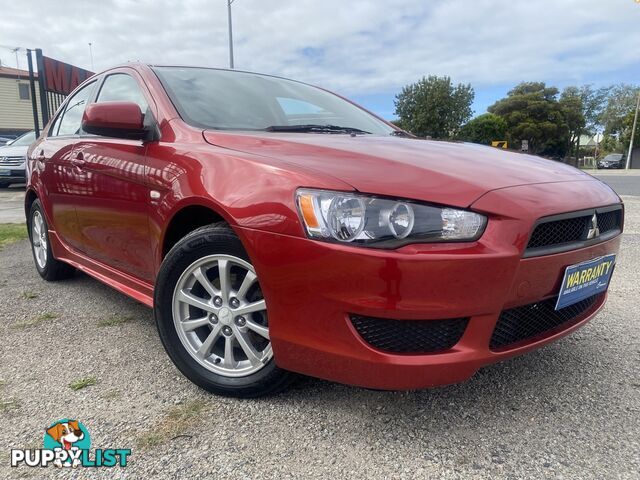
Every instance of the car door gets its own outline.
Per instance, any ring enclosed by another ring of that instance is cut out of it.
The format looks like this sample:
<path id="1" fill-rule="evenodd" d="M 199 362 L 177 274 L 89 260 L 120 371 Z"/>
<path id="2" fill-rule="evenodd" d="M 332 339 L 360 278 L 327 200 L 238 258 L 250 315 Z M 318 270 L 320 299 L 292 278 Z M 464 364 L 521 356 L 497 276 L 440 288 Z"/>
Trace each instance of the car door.
<path id="1" fill-rule="evenodd" d="M 73 94 L 65 103 L 58 113 L 47 133 L 46 137 L 38 143 L 31 155 L 35 159 L 34 166 L 39 170 L 44 190 L 43 205 L 46 214 L 59 238 L 67 245 L 76 249 L 80 249 L 82 244 L 75 207 L 75 196 L 83 193 L 85 179 L 83 173 L 79 168 L 72 155 L 74 146 L 79 137 L 82 115 L 87 104 L 93 96 L 98 82 L 94 81 L 84 86 Z"/>
<path id="2" fill-rule="evenodd" d="M 83 134 L 74 147 L 73 156 L 76 162 L 80 162 L 85 177 L 87 198 L 76 197 L 76 209 L 81 238 L 82 250 L 93 259 L 145 281 L 152 282 L 154 276 L 153 259 L 151 253 L 147 210 L 150 191 L 144 174 L 146 146 L 142 140 L 122 139 Z M 129 69 L 120 69 L 106 75 L 96 96 L 96 103 L 111 101 L 132 101 L 138 104 L 146 115 L 153 115 L 150 96 L 135 73 Z"/>

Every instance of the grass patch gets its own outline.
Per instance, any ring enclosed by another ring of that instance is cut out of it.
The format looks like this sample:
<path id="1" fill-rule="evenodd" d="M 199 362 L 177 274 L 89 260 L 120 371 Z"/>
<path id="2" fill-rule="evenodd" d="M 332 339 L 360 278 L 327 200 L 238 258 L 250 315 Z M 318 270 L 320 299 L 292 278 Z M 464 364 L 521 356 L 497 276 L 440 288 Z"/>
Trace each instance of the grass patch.
<path id="1" fill-rule="evenodd" d="M 33 299 L 38 298 L 39 294 L 35 292 L 31 291 L 24 291 L 23 294 L 23 298 L 28 299 Z"/>
<path id="2" fill-rule="evenodd" d="M 18 401 L 14 399 L 8 398 L 5 399 L 0 399 L 0 413 L 4 413 L 12 411 L 17 410 L 21 407 Z"/>
<path id="3" fill-rule="evenodd" d="M 70 383 L 69 386 L 73 391 L 78 391 L 87 387 L 96 385 L 97 381 L 95 377 L 91 376 L 76 380 Z"/>
<path id="4" fill-rule="evenodd" d="M 28 238 L 26 224 L 0 224 L 0 252 L 3 248 L 8 245 Z"/>
<path id="5" fill-rule="evenodd" d="M 139 437 L 137 440 L 138 447 L 143 448 L 153 447 L 167 442 L 179 435 L 184 435 L 186 430 L 195 423 L 201 413 L 204 409 L 207 403 L 202 400 L 194 400 L 169 410 L 164 419 L 153 428 Z"/>
<path id="6" fill-rule="evenodd" d="M 53 313 L 49 312 L 45 312 L 30 319 L 18 322 L 14 324 L 14 327 L 18 329 L 25 329 L 34 327 L 46 321 L 56 319 L 58 318 L 58 314 Z"/>
<path id="7" fill-rule="evenodd" d="M 98 322 L 98 327 L 107 327 L 118 326 L 126 323 L 132 320 L 132 316 L 126 316 L 115 314 L 107 318 L 103 319 Z"/>

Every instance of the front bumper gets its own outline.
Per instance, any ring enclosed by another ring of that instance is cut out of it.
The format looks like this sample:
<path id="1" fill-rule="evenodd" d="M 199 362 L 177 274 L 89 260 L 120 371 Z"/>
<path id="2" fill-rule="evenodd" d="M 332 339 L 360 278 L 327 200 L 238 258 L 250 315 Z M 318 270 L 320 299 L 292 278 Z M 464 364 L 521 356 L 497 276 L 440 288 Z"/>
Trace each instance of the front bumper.
<path id="1" fill-rule="evenodd" d="M 473 207 L 491 216 L 486 232 L 479 241 L 467 244 L 424 244 L 410 245 L 394 251 L 375 250 L 332 244 L 248 229 L 238 229 L 259 276 L 269 311 L 270 334 L 276 363 L 282 368 L 338 382 L 378 389 L 415 389 L 458 382 L 469 378 L 482 366 L 534 349 L 569 333 L 587 322 L 603 307 L 606 296 L 601 297 L 578 318 L 558 328 L 507 349 L 491 350 L 488 345 L 502 310 L 537 302 L 557 295 L 565 267 L 619 250 L 620 236 L 589 247 L 553 255 L 523 259 L 522 255 L 531 229 L 536 219 L 546 215 L 620 202 L 612 191 L 598 182 L 572 182 L 560 193 L 550 186 L 513 187 L 485 195 Z M 463 333 L 456 345 L 438 353 L 416 354 L 389 353 L 373 347 L 362 339 L 352 324 L 350 315 L 411 321 L 469 318 Z M 582 198 L 571 195 L 582 190 Z M 539 198 L 550 200 L 540 205 Z"/>
<path id="2" fill-rule="evenodd" d="M 7 166 L 0 165 L 0 183 L 6 182 L 17 183 L 19 182 L 22 183 L 26 181 L 26 172 L 24 168 L 20 168 L 13 165 Z"/>

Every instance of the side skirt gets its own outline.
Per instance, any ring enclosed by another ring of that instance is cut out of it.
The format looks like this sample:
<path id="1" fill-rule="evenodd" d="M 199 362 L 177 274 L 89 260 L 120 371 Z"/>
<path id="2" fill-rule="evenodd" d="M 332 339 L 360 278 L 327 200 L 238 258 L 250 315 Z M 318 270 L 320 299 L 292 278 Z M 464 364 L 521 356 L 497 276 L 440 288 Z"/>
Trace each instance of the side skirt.
<path id="1" fill-rule="evenodd" d="M 49 237 L 54 255 L 57 260 L 65 262 L 103 283 L 153 309 L 153 294 L 154 286 L 94 260 L 70 248 L 63 243 L 55 231 L 49 229 Z"/>

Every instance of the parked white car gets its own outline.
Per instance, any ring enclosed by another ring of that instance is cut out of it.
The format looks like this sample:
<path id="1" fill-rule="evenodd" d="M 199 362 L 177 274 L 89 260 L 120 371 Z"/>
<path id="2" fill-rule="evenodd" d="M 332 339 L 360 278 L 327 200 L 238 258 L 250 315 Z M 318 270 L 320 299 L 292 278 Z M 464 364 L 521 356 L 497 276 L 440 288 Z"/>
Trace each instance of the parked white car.
<path id="1" fill-rule="evenodd" d="M 0 188 L 5 188 L 14 183 L 24 183 L 26 180 L 26 157 L 28 148 L 36 139 L 34 131 L 30 131 L 17 138 L 5 146 L 0 147 Z"/>

